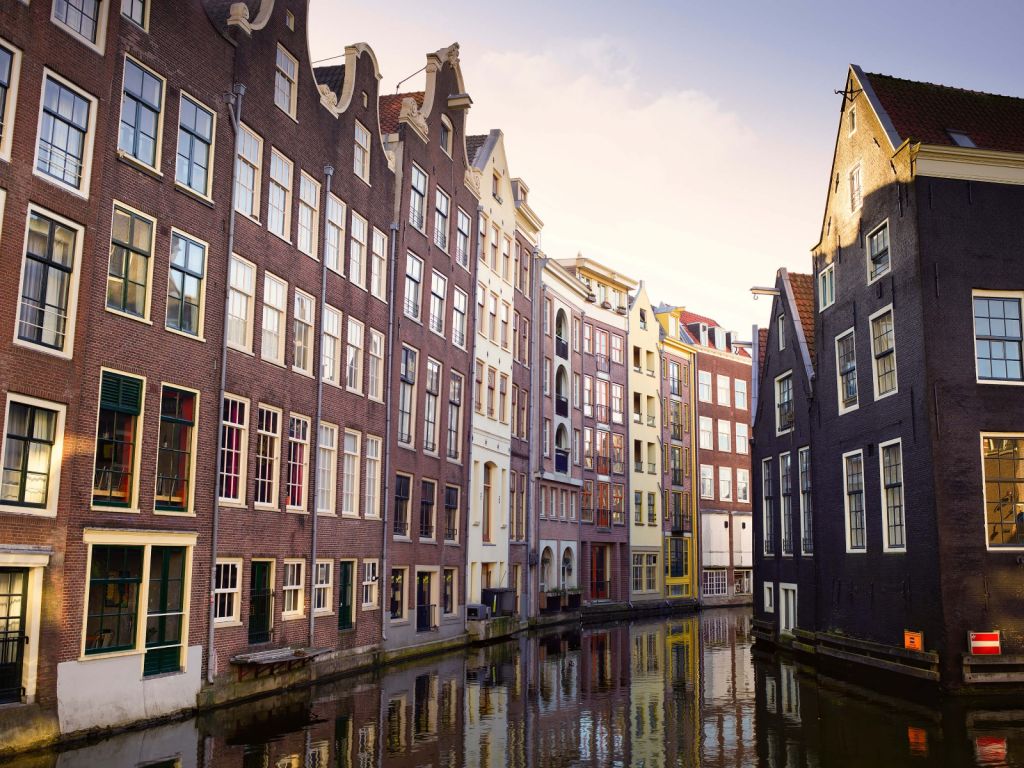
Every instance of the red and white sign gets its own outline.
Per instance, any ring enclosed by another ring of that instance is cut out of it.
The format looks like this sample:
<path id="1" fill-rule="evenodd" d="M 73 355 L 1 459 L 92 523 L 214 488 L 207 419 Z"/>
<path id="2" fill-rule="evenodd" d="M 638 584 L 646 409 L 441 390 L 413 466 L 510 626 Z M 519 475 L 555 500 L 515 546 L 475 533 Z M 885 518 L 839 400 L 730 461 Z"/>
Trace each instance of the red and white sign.
<path id="1" fill-rule="evenodd" d="M 1000 636 L 1000 632 L 998 631 L 978 632 L 968 632 L 969 653 L 973 655 L 1001 655 Z"/>

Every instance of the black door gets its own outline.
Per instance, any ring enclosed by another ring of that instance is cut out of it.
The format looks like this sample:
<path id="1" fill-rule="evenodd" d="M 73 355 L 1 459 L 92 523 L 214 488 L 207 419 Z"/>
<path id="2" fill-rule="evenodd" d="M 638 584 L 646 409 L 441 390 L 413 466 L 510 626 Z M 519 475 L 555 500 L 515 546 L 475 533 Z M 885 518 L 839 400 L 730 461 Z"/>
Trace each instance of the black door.
<path id="1" fill-rule="evenodd" d="M 430 597 L 431 575 L 429 572 L 417 572 L 416 601 L 416 609 L 417 631 L 427 631 L 433 628 L 433 610 L 434 606 L 430 604 Z"/>
<path id="2" fill-rule="evenodd" d="M 22 676 L 25 642 L 25 618 L 28 569 L 16 569 L 0 568 L 0 703 L 19 702 L 22 695 Z"/>
<path id="3" fill-rule="evenodd" d="M 271 582 L 271 563 L 267 561 L 251 561 L 249 626 L 248 633 L 249 644 L 256 644 L 269 642 L 272 623 L 273 597 L 273 586 Z"/>
<path id="4" fill-rule="evenodd" d="M 341 561 L 339 565 L 339 575 L 338 584 L 339 590 L 338 629 L 350 629 L 354 627 L 353 618 L 353 561 Z"/>

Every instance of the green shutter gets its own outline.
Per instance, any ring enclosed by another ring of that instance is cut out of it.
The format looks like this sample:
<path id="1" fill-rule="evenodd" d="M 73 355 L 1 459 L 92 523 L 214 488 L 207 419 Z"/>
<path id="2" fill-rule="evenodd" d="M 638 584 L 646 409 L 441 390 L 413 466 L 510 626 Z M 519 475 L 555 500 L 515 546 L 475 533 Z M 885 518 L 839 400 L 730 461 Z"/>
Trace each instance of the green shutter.
<path id="1" fill-rule="evenodd" d="M 100 399 L 101 408 L 138 416 L 141 411 L 141 407 L 143 383 L 141 379 L 108 372 L 104 372 L 102 376 Z"/>

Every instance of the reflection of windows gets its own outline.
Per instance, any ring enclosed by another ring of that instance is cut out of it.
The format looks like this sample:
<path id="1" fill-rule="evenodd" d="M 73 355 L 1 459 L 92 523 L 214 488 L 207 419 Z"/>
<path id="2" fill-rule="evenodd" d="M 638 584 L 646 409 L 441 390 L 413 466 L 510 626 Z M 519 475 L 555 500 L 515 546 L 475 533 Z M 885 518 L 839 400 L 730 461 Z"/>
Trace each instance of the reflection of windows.
<path id="1" fill-rule="evenodd" d="M 18 339 L 69 354 L 73 338 L 67 338 L 68 325 L 75 320 L 72 313 L 77 292 L 77 276 L 75 272 L 81 230 L 30 209 L 25 257 L 22 263 L 22 282 L 18 329 Z"/>
<path id="2" fill-rule="evenodd" d="M 1021 479 L 1024 475 L 1024 437 L 1017 435 L 1007 436 L 982 436 L 983 473 L 985 488 L 985 503 L 987 546 L 991 549 L 1009 547 L 1024 547 L 1024 494 Z"/>
<path id="3" fill-rule="evenodd" d="M 55 512 L 58 493 L 57 485 L 60 467 L 60 451 L 63 435 L 64 410 L 62 406 L 19 396 L 10 395 L 8 400 L 3 447 L 2 479 L 0 483 L 0 504 Z"/>
<path id="4" fill-rule="evenodd" d="M 126 56 L 125 62 L 118 145 L 118 150 L 153 168 L 158 166 L 157 151 L 162 119 L 161 115 L 164 91 L 163 81 L 150 71 Z"/>
<path id="5" fill-rule="evenodd" d="M 100 402 L 95 451 L 95 470 L 93 488 L 93 504 L 131 506 L 134 498 L 134 472 L 136 461 L 137 427 L 142 408 L 144 384 L 142 379 L 104 371 L 101 379 Z"/>
<path id="6" fill-rule="evenodd" d="M 92 112 L 96 100 L 79 92 L 65 82 L 47 74 L 44 80 L 42 110 L 36 156 L 36 170 L 41 173 L 74 190 L 84 193 L 89 187 L 88 168 L 92 145 L 92 123 L 95 118 Z"/>
<path id="7" fill-rule="evenodd" d="M 160 424 L 158 440 L 157 473 L 155 500 L 157 509 L 188 511 L 191 504 L 191 489 L 193 458 L 193 438 L 196 416 L 196 393 L 165 386 L 162 390 Z"/>
<path id="8" fill-rule="evenodd" d="M 202 306 L 204 291 L 206 245 L 175 231 L 172 235 L 167 294 L 166 327 L 193 336 L 200 336 L 202 331 Z"/>
<path id="9" fill-rule="evenodd" d="M 977 374 L 978 380 L 1011 381 L 1021 381 L 1024 376 L 1022 372 L 1022 346 L 1021 299 L 1016 296 L 986 296 L 976 294 L 973 299 L 975 344 Z"/>

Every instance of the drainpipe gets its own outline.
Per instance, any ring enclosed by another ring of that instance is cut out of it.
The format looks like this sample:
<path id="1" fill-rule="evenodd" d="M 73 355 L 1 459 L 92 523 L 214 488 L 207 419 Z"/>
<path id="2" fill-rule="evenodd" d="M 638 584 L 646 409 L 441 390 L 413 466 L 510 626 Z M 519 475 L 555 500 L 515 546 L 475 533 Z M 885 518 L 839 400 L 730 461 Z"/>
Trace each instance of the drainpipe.
<path id="1" fill-rule="evenodd" d="M 320 293 L 320 319 L 321 335 L 315 342 L 316 354 L 314 360 L 317 379 L 316 426 L 316 443 L 317 451 L 312 462 L 313 470 L 311 478 L 312 509 L 310 570 L 309 577 L 309 600 L 308 604 L 309 620 L 309 647 L 314 648 L 314 633 L 315 629 L 314 608 L 317 545 L 318 539 L 318 513 L 317 506 L 319 455 L 319 428 L 322 420 L 324 384 L 322 366 L 323 342 L 323 318 L 326 306 L 327 282 L 326 247 L 326 222 L 327 202 L 330 191 L 334 168 L 330 165 L 324 165 L 324 173 L 322 217 L 320 223 L 320 250 L 321 270 Z M 341 438 L 340 433 L 335 439 Z"/>
<path id="2" fill-rule="evenodd" d="M 390 226 L 389 282 L 388 293 L 389 297 L 388 332 L 386 337 L 389 378 L 389 387 L 387 393 L 384 469 L 384 473 L 380 515 L 382 523 L 382 546 L 381 567 L 377 576 L 379 585 L 390 582 L 383 579 L 387 572 L 389 532 L 388 527 L 389 518 L 387 514 L 390 486 L 392 451 L 393 415 L 391 405 L 390 379 L 394 371 L 394 338 L 396 291 L 397 245 L 399 225 L 396 219 Z M 383 591 L 378 585 L 378 598 L 380 602 L 381 618 L 381 641 L 387 641 L 387 625 L 385 616 Z"/>
<path id="3" fill-rule="evenodd" d="M 219 468 L 220 457 L 223 450 L 223 430 L 220 425 L 224 408 L 226 384 L 226 370 L 228 353 L 227 340 L 227 322 L 230 300 L 230 279 L 226 271 L 224 289 L 224 306 L 219 384 L 217 444 L 214 465 L 214 491 L 211 542 L 207 652 L 207 682 L 213 684 L 215 676 L 215 669 L 213 660 L 215 635 L 214 629 L 215 613 L 214 589 L 216 581 L 218 537 L 220 507 Z M 236 82 L 232 87 L 230 119 L 235 135 L 234 157 L 238 156 L 240 149 L 240 126 L 245 85 Z M 229 265 L 234 246 L 237 194 L 237 164 L 233 159 L 231 205 L 229 215 L 227 252 Z"/>
<path id="4" fill-rule="evenodd" d="M 532 252 L 533 265 L 531 294 L 533 301 L 533 310 L 531 314 L 531 360 L 530 364 L 531 380 L 530 390 L 531 394 L 529 408 L 530 413 L 529 424 L 538 427 L 538 402 L 541 397 L 539 377 L 542 364 L 540 353 L 539 324 L 538 320 L 543 308 L 543 298 L 542 273 L 548 262 L 548 257 L 541 257 L 539 247 L 535 247 Z M 531 472 L 531 481 L 529 485 L 527 506 L 531 513 L 526 516 L 527 560 L 527 582 L 528 586 L 527 617 L 532 615 L 534 596 L 531 559 L 531 551 L 535 551 L 535 544 L 539 547 L 539 540 L 534 541 L 539 529 L 539 521 L 535 532 L 532 522 L 534 518 L 537 480 L 540 474 L 540 457 L 534 441 L 530 446 Z M 536 552 L 539 564 L 540 553 Z"/>

